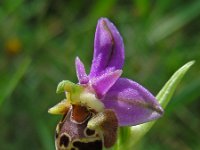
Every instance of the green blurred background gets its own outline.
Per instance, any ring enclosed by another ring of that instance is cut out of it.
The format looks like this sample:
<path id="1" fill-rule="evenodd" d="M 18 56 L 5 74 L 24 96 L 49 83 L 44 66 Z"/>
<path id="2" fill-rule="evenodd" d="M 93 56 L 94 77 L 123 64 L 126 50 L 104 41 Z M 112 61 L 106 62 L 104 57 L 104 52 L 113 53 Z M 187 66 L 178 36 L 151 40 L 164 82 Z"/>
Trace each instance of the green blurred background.
<path id="1" fill-rule="evenodd" d="M 130 78 L 142 84 L 156 95 L 163 85 L 178 68 L 190 60 L 196 60 L 196 63 L 188 73 L 179 86 L 176 93 L 168 107 L 164 115 L 138 145 L 135 149 L 142 150 L 196 150 L 200 149 L 200 134 L 199 130 L 200 124 L 200 101 L 200 73 L 199 69 L 200 63 L 200 0 L 194 0 L 117 0 L 101 0 L 91 1 L 87 0 L 83 1 L 73 0 L 64 1 L 46 0 L 1 0 L 0 3 L 0 117 L 0 150 L 54 150 L 54 129 L 61 116 L 52 116 L 47 113 L 48 108 L 52 106 L 65 97 L 63 95 L 56 95 L 55 90 L 59 81 L 67 79 L 77 82 L 74 64 L 74 60 L 76 56 L 80 56 L 85 65 L 88 73 L 92 58 L 93 50 L 93 40 L 97 21 L 100 16 L 108 17 L 118 28 L 124 39 L 126 53 L 126 57 L 123 76 Z"/>

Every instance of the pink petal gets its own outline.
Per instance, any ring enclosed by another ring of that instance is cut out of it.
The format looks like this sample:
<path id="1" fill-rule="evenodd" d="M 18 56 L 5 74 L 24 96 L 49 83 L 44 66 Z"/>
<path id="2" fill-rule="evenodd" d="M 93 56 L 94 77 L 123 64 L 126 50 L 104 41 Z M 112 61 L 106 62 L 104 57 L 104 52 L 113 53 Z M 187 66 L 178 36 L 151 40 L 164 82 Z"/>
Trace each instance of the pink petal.
<path id="1" fill-rule="evenodd" d="M 76 57 L 75 61 L 76 71 L 77 77 L 79 81 L 80 84 L 87 84 L 89 81 L 89 79 L 85 71 L 85 69 L 84 65 L 79 58 L 80 57 Z"/>
<path id="2" fill-rule="evenodd" d="M 123 65 L 124 61 L 124 46 L 122 38 L 117 29 L 109 20 L 105 18 L 100 18 L 102 19 L 99 19 L 96 29 L 94 45 L 94 52 L 92 64 L 90 74 L 90 78 L 96 77 L 104 73 L 105 71 L 112 70 L 112 71 L 121 69 Z"/>
<path id="3" fill-rule="evenodd" d="M 119 122 L 120 126 L 129 126 L 136 125 L 149 121 L 159 118 L 163 113 L 163 110 L 153 95 L 146 89 L 139 84 L 135 82 L 128 79 L 122 78 L 121 78 L 117 80 L 117 81 L 110 89 L 102 100 L 106 108 L 113 109 L 117 115 Z"/>
<path id="4" fill-rule="evenodd" d="M 118 79 L 121 75 L 122 74 L 122 70 L 117 70 L 113 72 L 109 72 L 105 73 L 99 77 L 95 78 L 94 77 L 91 81 L 91 84 L 96 93 L 96 94 L 99 99 L 103 97 L 107 92 L 114 84 Z"/>

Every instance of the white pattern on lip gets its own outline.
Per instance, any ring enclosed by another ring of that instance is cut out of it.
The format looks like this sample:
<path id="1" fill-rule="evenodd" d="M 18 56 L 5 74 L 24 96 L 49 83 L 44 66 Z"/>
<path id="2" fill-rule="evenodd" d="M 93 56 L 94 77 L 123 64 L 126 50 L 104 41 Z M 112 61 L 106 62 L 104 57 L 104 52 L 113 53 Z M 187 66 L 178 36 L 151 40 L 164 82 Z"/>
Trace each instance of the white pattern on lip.
<path id="1" fill-rule="evenodd" d="M 96 98 L 95 94 L 88 92 L 82 92 L 80 95 L 80 103 L 85 105 L 93 109 L 98 112 L 99 112 L 103 111 L 105 107 L 104 106 L 104 105 L 100 100 Z"/>

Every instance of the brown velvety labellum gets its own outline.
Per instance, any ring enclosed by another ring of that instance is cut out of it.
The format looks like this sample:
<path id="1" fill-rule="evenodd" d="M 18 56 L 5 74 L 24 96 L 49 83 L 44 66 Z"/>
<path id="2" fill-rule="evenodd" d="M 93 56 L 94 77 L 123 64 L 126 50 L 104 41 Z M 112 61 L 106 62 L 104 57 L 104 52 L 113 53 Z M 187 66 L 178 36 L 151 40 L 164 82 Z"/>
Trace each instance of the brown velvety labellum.
<path id="1" fill-rule="evenodd" d="M 55 140 L 56 146 L 56 150 L 102 150 L 103 145 L 102 138 L 101 138 L 96 130 L 89 130 L 87 127 L 88 122 L 92 117 L 95 113 L 90 111 L 85 107 L 76 105 L 72 105 L 67 114 L 64 115 L 62 120 L 58 123 L 56 130 Z"/>
<path id="2" fill-rule="evenodd" d="M 77 122 L 77 123 L 81 123 L 85 121 L 91 114 L 86 107 L 78 105 L 73 105 L 72 115 L 71 119 Z"/>

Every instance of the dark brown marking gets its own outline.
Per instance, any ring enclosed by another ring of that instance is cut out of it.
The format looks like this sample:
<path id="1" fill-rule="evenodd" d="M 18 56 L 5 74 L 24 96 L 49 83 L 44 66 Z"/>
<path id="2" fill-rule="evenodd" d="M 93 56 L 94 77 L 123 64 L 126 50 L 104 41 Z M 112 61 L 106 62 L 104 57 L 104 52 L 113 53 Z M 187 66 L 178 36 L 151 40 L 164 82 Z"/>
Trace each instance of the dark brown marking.
<path id="1" fill-rule="evenodd" d="M 102 22 L 104 29 L 109 33 L 111 40 L 111 44 L 112 42 L 111 48 L 109 52 L 111 53 L 107 55 L 109 55 L 108 61 L 109 60 L 107 63 L 108 66 L 110 62 L 110 59 L 111 61 L 114 54 L 115 50 L 114 51 L 115 47 L 115 41 L 112 33 L 107 24 L 105 20 L 103 20 Z"/>
<path id="2" fill-rule="evenodd" d="M 58 138 L 58 134 L 56 130 L 55 135 L 56 140 Z"/>
<path id="3" fill-rule="evenodd" d="M 95 130 L 92 130 L 88 128 L 86 130 L 86 134 L 87 136 L 91 136 L 95 134 Z"/>
<path id="4" fill-rule="evenodd" d="M 130 101 L 129 99 L 125 99 L 122 97 L 118 97 L 118 100 L 122 102 L 130 105 L 134 105 L 139 107 L 151 109 L 153 111 L 155 111 L 161 115 L 164 113 L 162 108 L 161 107 L 156 105 L 153 103 L 147 103 L 144 101 L 138 100 Z M 113 95 L 108 96 L 111 97 L 113 97 Z"/>
<path id="5" fill-rule="evenodd" d="M 102 21 L 103 27 L 109 34 L 111 38 L 112 46 L 113 47 L 114 45 L 114 38 L 111 31 L 110 30 L 105 20 Z M 112 48 L 112 49 L 113 49 L 113 48 Z"/>
<path id="6" fill-rule="evenodd" d="M 74 147 L 78 148 L 78 150 L 102 150 L 102 141 L 98 140 L 94 141 L 86 143 L 78 141 L 76 141 L 73 143 Z"/>
<path id="7" fill-rule="evenodd" d="M 75 150 L 75 148 L 71 148 L 71 150 Z"/>
<path id="8" fill-rule="evenodd" d="M 73 105 L 72 115 L 71 118 L 75 121 L 79 123 L 81 123 L 85 121 L 88 117 L 90 114 L 90 113 L 86 107 L 78 105 Z"/>
<path id="9" fill-rule="evenodd" d="M 68 136 L 64 134 L 64 135 L 61 136 L 60 141 L 60 146 L 64 145 L 64 147 L 67 147 L 69 143 L 69 137 Z"/>

